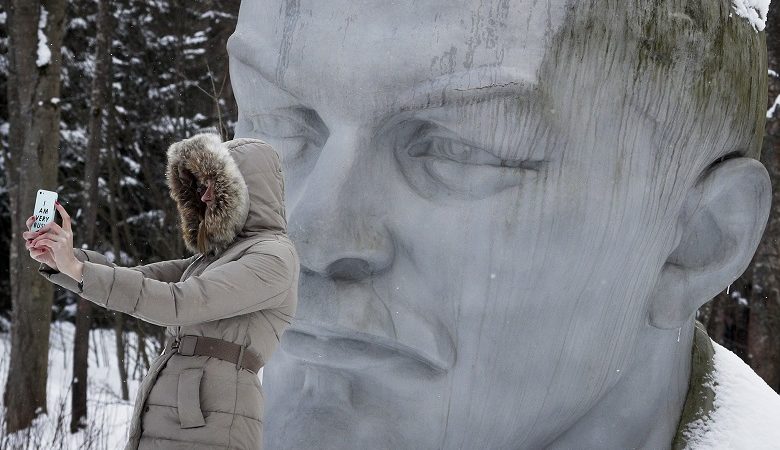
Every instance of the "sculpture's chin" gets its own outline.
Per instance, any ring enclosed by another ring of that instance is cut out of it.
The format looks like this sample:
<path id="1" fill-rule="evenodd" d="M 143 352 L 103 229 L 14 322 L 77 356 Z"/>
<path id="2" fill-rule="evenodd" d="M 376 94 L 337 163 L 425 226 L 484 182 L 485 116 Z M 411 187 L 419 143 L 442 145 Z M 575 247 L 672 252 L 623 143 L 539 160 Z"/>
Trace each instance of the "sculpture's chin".
<path id="1" fill-rule="evenodd" d="M 265 448 L 284 449 L 317 448 L 345 448 L 345 442 L 349 442 L 349 448 L 438 448 L 443 434 L 443 425 L 439 414 L 420 414 L 421 411 L 446 411 L 445 396 L 446 377 L 432 377 L 431 369 L 420 367 L 420 362 L 410 363 L 408 358 L 389 358 L 356 371 L 330 367 L 291 355 L 280 348 L 265 368 L 263 378 L 264 390 L 267 396 L 264 417 L 264 432 Z M 428 381 L 421 383 L 420 377 L 426 377 L 421 372 L 427 373 Z M 388 413 L 393 419 L 388 421 Z"/>

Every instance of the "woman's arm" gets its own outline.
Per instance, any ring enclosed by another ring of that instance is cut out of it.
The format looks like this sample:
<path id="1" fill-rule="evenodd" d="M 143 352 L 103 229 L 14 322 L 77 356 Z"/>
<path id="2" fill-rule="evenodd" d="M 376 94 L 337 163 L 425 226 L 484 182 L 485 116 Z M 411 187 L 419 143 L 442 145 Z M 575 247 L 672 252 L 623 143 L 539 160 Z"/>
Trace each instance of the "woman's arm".
<path id="1" fill-rule="evenodd" d="M 42 261 L 38 269 L 39 273 L 50 281 L 76 293 L 81 294 L 78 283 L 82 275 L 81 267 L 85 261 L 110 267 L 120 267 L 110 262 L 103 254 L 90 250 L 73 248 L 73 236 L 70 216 L 60 203 L 55 201 L 55 207 L 62 217 L 62 226 L 52 222 L 48 224 L 36 232 L 29 231 L 35 216 L 29 217 L 26 223 L 29 230 L 23 233 L 23 238 L 27 240 L 26 246 L 30 251 L 32 256 L 38 260 Z M 134 266 L 126 269 L 139 272 L 147 277 L 166 282 L 174 282 L 180 280 L 183 272 L 197 257 L 193 256 L 188 258 L 164 261 L 150 264 Z M 46 248 L 47 258 L 41 259 L 40 248 Z M 53 259 L 57 269 L 42 262 Z"/>
<path id="2" fill-rule="evenodd" d="M 152 278 L 160 281 L 173 282 L 180 280 L 181 276 L 186 268 L 197 258 L 197 254 L 187 258 L 163 261 L 144 265 L 139 265 L 131 267 L 127 267 L 127 269 L 141 272 L 145 277 Z M 75 293 L 80 294 L 77 280 L 41 262 L 38 270 L 40 274 L 52 282 Z M 111 267 L 121 267 L 109 261 L 102 253 L 90 250 L 73 248 L 73 253 L 77 260 L 83 262 L 87 261 Z"/>
<path id="3" fill-rule="evenodd" d="M 63 275 L 75 281 L 83 277 L 83 291 L 78 291 L 82 297 L 106 308 L 126 313 L 155 324 L 167 326 L 184 325 L 220 319 L 284 305 L 288 298 L 295 300 L 289 293 L 298 286 L 299 266 L 294 247 L 283 241 L 261 241 L 252 246 L 237 260 L 226 263 L 204 273 L 178 282 L 162 281 L 146 276 L 144 270 L 101 264 L 98 257 L 94 262 L 86 258 L 91 254 L 84 250 L 83 261 L 78 259 L 72 244 L 71 218 L 61 205 L 55 204 L 63 219 L 63 227 L 51 222 L 37 233 L 24 232 L 23 238 L 31 239 L 30 248 L 46 247 Z M 182 266 L 184 262 L 175 263 Z"/>
<path id="4" fill-rule="evenodd" d="M 146 276 L 142 271 L 121 267 L 103 265 L 88 260 L 83 262 L 83 287 L 82 297 L 106 308 L 123 312 L 151 323 L 163 326 L 186 325 L 231 317 L 259 310 L 279 307 L 287 300 L 289 292 L 298 276 L 298 263 L 293 253 L 286 245 L 276 241 L 265 241 L 254 245 L 241 258 L 179 282 L 164 282 Z"/>

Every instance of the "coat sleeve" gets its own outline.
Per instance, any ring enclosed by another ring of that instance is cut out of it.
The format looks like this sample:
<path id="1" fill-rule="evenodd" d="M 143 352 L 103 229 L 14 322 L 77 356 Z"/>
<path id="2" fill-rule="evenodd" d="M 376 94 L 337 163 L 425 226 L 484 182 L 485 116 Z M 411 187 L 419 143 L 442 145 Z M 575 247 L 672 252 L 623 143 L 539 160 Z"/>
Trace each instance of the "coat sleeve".
<path id="1" fill-rule="evenodd" d="M 123 312 L 148 322 L 162 326 L 172 326 L 187 325 L 226 318 L 265 309 L 276 308 L 283 305 L 287 298 L 298 268 L 297 259 L 289 248 L 265 249 L 255 245 L 237 260 L 226 263 L 182 281 L 162 281 L 146 276 L 143 272 L 129 268 L 108 266 L 88 261 L 84 261 L 83 274 L 84 280 L 82 297 L 106 308 Z"/>
<path id="2" fill-rule="evenodd" d="M 126 269 L 141 272 L 146 277 L 152 278 L 161 281 L 172 282 L 180 280 L 185 269 L 197 258 L 197 254 L 188 258 L 163 261 L 144 265 L 129 267 Z M 82 294 L 78 287 L 77 281 L 41 262 L 38 270 L 40 274 L 52 282 L 77 294 Z M 115 264 L 108 261 L 106 257 L 101 253 L 92 250 L 82 249 L 74 249 L 74 256 L 81 262 L 90 262 L 111 267 L 120 267 Z"/>

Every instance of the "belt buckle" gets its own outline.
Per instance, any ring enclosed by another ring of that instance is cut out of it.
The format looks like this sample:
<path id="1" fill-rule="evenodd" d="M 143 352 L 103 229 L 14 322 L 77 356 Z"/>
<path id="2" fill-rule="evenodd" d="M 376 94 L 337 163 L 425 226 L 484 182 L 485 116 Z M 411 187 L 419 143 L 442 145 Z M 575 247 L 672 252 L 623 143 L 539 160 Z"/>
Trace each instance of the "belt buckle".
<path id="1" fill-rule="evenodd" d="M 173 342 L 172 348 L 175 352 L 180 354 L 184 356 L 193 356 L 197 342 L 197 336 L 191 335 L 185 335 L 179 340 Z"/>

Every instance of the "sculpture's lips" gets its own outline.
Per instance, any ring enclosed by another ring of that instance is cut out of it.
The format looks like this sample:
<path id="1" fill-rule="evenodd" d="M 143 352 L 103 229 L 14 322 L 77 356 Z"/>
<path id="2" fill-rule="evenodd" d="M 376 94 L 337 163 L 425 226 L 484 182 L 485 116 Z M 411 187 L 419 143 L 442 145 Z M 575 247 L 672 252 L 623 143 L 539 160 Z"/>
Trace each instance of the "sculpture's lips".
<path id="1" fill-rule="evenodd" d="M 391 359 L 400 357 L 409 358 L 425 365 L 438 372 L 445 372 L 452 367 L 454 360 L 454 352 L 450 344 L 442 348 L 441 344 L 423 349 L 405 344 L 395 339 L 332 325 L 318 325 L 297 321 L 285 333 L 281 341 L 281 348 L 286 354 L 312 363 L 348 369 L 356 369 L 379 365 Z"/>

